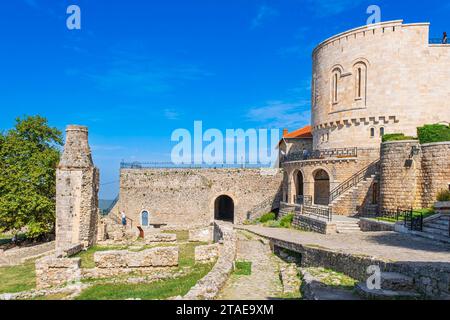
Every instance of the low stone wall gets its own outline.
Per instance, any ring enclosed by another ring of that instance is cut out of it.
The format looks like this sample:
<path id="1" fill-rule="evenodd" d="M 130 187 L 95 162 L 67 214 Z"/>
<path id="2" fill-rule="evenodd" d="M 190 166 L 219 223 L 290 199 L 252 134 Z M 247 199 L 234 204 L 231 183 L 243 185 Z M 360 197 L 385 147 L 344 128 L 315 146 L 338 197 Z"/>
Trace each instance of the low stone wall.
<path id="1" fill-rule="evenodd" d="M 323 234 L 332 234 L 337 232 L 336 224 L 321 220 L 311 217 L 297 213 L 294 217 L 293 224 L 294 227 L 307 231 L 320 233 Z"/>
<path id="2" fill-rule="evenodd" d="M 162 243 L 174 243 L 178 240 L 176 234 L 168 233 L 148 233 L 150 234 L 145 234 L 145 243 L 149 244 Z"/>
<path id="3" fill-rule="evenodd" d="M 383 221 L 379 221 L 367 218 L 361 218 L 359 224 L 361 231 L 365 232 L 369 232 L 390 231 L 395 231 L 395 223 L 392 223 Z"/>
<path id="4" fill-rule="evenodd" d="M 300 291 L 300 287 L 301 283 L 300 279 L 298 275 L 299 272 L 296 263 L 282 263 L 280 266 L 280 277 L 283 287 L 283 293 L 288 295 L 291 294 L 298 294 Z"/>
<path id="5" fill-rule="evenodd" d="M 123 250 L 96 252 L 94 255 L 94 261 L 97 268 L 137 268 L 160 267 L 169 267 L 178 266 L 179 246 L 174 247 L 162 247 L 149 249 L 137 252 L 134 252 Z"/>
<path id="6" fill-rule="evenodd" d="M 63 286 L 70 282 L 81 280 L 81 258 L 57 258 L 53 256 L 48 256 L 36 261 L 36 284 L 37 290 Z"/>
<path id="7" fill-rule="evenodd" d="M 210 300 L 215 298 L 226 282 L 233 269 L 233 265 L 236 255 L 237 239 L 237 235 L 232 224 L 222 223 L 215 223 L 215 236 L 216 240 L 220 236 L 222 244 L 219 247 L 219 258 L 212 270 L 193 287 L 182 299 L 187 300 Z"/>
<path id="8" fill-rule="evenodd" d="M 199 246 L 195 247 L 195 261 L 205 263 L 213 261 L 218 257 L 219 253 L 219 245 L 217 244 L 213 244 L 209 245 Z"/>
<path id="9" fill-rule="evenodd" d="M 270 239 L 272 248 L 276 251 L 282 248 L 301 254 L 301 267 L 322 267 L 343 273 L 359 281 L 366 281 L 369 276 L 366 272 L 367 268 L 374 265 L 379 266 L 382 272 L 397 272 L 412 277 L 414 281 L 416 289 L 427 297 L 436 298 L 447 298 L 450 294 L 450 265 L 447 263 L 424 263 L 392 262 L 384 261 L 368 256 L 349 254 L 316 247 L 306 246 L 277 239 Z"/>
<path id="10" fill-rule="evenodd" d="M 436 213 L 441 214 L 445 214 L 450 215 L 450 201 L 445 201 L 447 202 L 436 202 L 434 206 Z"/>
<path id="11" fill-rule="evenodd" d="M 33 246 L 27 247 L 17 247 L 6 251 L 0 252 L 0 266 L 11 266 L 18 265 L 29 259 L 36 258 L 43 255 L 47 255 L 51 253 L 55 250 L 55 241 L 51 241 L 53 242 L 49 242 Z"/>
<path id="12" fill-rule="evenodd" d="M 213 226 L 209 227 L 190 230 L 189 231 L 189 241 L 194 242 L 209 242 L 213 240 Z"/>

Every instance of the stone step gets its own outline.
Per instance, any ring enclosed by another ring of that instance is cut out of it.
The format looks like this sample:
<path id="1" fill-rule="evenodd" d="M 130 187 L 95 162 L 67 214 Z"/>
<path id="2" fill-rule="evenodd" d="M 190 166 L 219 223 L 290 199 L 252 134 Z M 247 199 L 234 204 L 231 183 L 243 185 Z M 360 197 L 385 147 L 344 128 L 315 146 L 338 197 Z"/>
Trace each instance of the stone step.
<path id="1" fill-rule="evenodd" d="M 385 290 L 408 291 L 413 291 L 415 290 L 413 277 L 412 279 L 411 277 L 398 273 L 392 272 L 383 272 L 381 275 L 381 288 Z"/>
<path id="2" fill-rule="evenodd" d="M 439 242 L 441 243 L 450 244 L 450 237 L 446 236 L 439 235 L 426 233 L 425 232 L 411 231 L 410 230 L 410 234 L 418 237 L 427 239 Z"/>
<path id="3" fill-rule="evenodd" d="M 430 223 L 425 223 L 424 226 L 429 228 L 433 228 L 442 230 L 447 231 L 449 230 L 449 225 L 447 224 L 438 223 L 432 222 L 428 222 Z"/>
<path id="4" fill-rule="evenodd" d="M 436 235 L 447 236 L 449 235 L 448 228 L 446 231 L 444 228 L 444 230 L 436 228 L 424 227 L 423 228 L 423 232 L 430 234 Z"/>
<path id="5" fill-rule="evenodd" d="M 384 289 L 376 290 L 372 290 L 368 289 L 366 283 L 361 282 L 356 285 L 355 289 L 358 294 L 363 297 L 367 299 L 378 300 L 416 300 L 421 299 L 422 296 L 418 293 L 413 291 L 400 291 Z"/>

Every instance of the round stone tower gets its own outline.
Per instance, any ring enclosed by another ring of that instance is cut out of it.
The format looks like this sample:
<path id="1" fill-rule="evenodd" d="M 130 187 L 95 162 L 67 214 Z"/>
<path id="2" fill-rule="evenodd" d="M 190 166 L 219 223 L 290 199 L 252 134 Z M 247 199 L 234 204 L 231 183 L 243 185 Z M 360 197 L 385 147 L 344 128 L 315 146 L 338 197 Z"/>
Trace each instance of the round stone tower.
<path id="1" fill-rule="evenodd" d="M 382 135 L 388 133 L 402 133 L 416 137 L 416 128 L 425 124 L 432 124 L 450 120 L 450 45 L 429 44 L 429 23 L 404 24 L 401 20 L 360 27 L 334 36 L 320 44 L 313 52 L 312 106 L 313 145 L 316 150 L 348 147 L 371 148 L 379 148 Z"/>

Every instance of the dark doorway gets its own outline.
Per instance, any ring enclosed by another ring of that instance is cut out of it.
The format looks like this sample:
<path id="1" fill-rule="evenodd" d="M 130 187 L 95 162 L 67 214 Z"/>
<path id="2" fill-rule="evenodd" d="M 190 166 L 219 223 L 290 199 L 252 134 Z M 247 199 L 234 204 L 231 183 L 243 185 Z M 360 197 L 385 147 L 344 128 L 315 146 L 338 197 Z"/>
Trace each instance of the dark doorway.
<path id="1" fill-rule="evenodd" d="M 330 179 L 328 174 L 325 170 L 321 169 L 317 171 L 316 171 L 314 175 L 314 203 L 317 205 L 329 205 L 330 185 Z"/>
<path id="2" fill-rule="evenodd" d="M 298 171 L 297 174 L 297 184 L 296 182 L 297 190 L 297 196 L 303 196 L 304 194 L 304 182 L 303 175 L 301 171 Z"/>
<path id="3" fill-rule="evenodd" d="M 226 221 L 230 222 L 234 222 L 234 204 L 233 200 L 229 196 L 223 195 L 222 195 L 215 200 L 215 219 L 218 220 Z"/>

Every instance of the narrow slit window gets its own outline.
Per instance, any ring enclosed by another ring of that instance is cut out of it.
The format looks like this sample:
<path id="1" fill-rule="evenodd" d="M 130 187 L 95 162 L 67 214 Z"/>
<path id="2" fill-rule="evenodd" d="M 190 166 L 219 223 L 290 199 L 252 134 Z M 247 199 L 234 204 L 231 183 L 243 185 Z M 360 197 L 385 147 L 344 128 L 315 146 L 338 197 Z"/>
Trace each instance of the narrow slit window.
<path id="1" fill-rule="evenodd" d="M 375 128 L 371 128 L 370 131 L 370 137 L 373 137 L 371 138 L 375 137 Z"/>
<path id="2" fill-rule="evenodd" d="M 382 127 L 380 129 L 380 137 L 383 137 L 385 134 L 385 129 L 386 128 Z"/>

